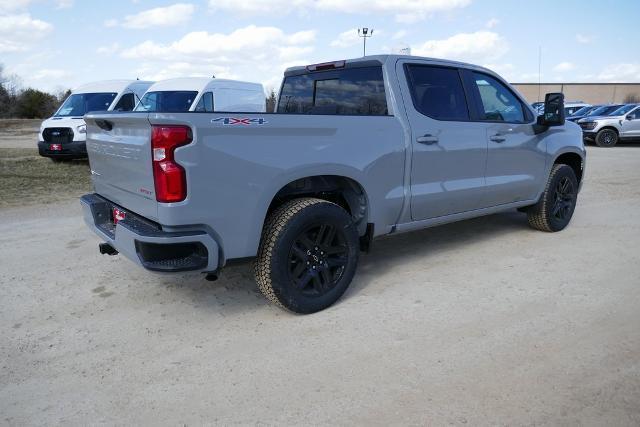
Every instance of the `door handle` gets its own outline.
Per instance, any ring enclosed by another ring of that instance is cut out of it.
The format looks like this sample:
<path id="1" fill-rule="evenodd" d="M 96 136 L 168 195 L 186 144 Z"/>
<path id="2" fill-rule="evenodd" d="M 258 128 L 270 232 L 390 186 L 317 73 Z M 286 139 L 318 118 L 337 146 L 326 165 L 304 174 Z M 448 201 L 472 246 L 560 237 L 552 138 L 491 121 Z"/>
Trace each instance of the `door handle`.
<path id="1" fill-rule="evenodd" d="M 419 143 L 423 144 L 430 145 L 434 144 L 438 142 L 438 137 L 428 134 L 425 135 L 417 138 L 416 141 Z"/>
<path id="2" fill-rule="evenodd" d="M 497 143 L 501 143 L 505 141 L 506 139 L 503 135 L 499 134 L 497 134 L 490 136 L 490 140 Z"/>

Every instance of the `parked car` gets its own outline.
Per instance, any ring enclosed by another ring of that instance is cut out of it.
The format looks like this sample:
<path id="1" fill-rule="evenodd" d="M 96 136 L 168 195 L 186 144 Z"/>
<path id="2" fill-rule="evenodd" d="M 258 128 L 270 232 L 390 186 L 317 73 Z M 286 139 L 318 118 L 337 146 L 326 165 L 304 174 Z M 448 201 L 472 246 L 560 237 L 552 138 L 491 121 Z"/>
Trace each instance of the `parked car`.
<path id="1" fill-rule="evenodd" d="M 571 102 L 565 103 L 565 117 L 567 117 L 571 116 L 577 112 L 579 110 L 585 107 L 591 107 L 591 104 L 589 104 L 579 101 L 581 102 Z"/>
<path id="2" fill-rule="evenodd" d="M 571 115 L 566 117 L 566 119 L 575 123 L 576 122 L 580 119 L 586 117 L 591 113 L 597 109 L 603 106 L 604 105 L 590 105 L 592 106 L 587 106 L 583 107 L 576 111 Z"/>
<path id="3" fill-rule="evenodd" d="M 39 155 L 58 161 L 65 159 L 83 158 L 87 156 L 85 141 L 86 141 L 86 126 L 83 116 L 87 113 L 93 111 L 131 111 L 146 91 L 154 83 L 149 81 L 129 80 L 110 80 L 91 83 L 76 88 L 64 102 L 52 117 L 43 121 L 40 128 L 38 142 Z"/>
<path id="4" fill-rule="evenodd" d="M 265 93 L 261 84 L 255 83 L 213 78 L 189 77 L 191 78 L 176 78 L 157 82 L 150 88 L 135 108 L 135 111 L 152 112 L 226 112 L 230 111 L 261 112 L 266 112 L 266 102 Z"/>
<path id="5" fill-rule="evenodd" d="M 532 107 L 537 114 L 537 115 L 541 115 L 543 114 L 544 102 L 535 102 L 531 104 Z"/>
<path id="6" fill-rule="evenodd" d="M 199 271 L 214 279 L 228 262 L 255 256 L 255 278 L 266 298 L 293 312 L 308 313 L 327 308 L 343 294 L 355 274 L 360 250 L 369 250 L 374 237 L 400 233 L 517 208 L 526 213 L 531 227 L 548 232 L 562 231 L 571 220 L 584 173 L 585 151 L 579 126 L 564 121 L 563 94 L 546 94 L 545 115 L 538 117 L 525 101 L 504 79 L 486 68 L 463 63 L 410 56 L 381 55 L 287 69 L 275 113 L 161 113 L 87 114 L 89 137 L 88 148 L 95 192 L 80 198 L 86 223 L 104 242 L 99 246 L 102 253 L 123 255 L 147 269 L 160 272 Z"/>
<path id="7" fill-rule="evenodd" d="M 595 142 L 599 147 L 613 147 L 621 140 L 627 140 L 640 138 L 640 108 L 639 104 L 628 104 L 618 108 L 614 111 L 605 116 L 597 116 L 584 118 L 578 121 L 579 126 L 583 129 L 583 135 L 586 140 Z"/>

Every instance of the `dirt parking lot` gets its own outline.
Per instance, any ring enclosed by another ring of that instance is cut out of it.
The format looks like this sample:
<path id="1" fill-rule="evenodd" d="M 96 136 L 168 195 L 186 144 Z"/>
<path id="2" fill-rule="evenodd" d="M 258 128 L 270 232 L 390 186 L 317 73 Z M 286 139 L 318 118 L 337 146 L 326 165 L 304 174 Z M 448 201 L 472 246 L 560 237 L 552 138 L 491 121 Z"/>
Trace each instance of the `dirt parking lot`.
<path id="1" fill-rule="evenodd" d="M 218 282 L 207 282 L 195 275 L 158 276 L 142 270 L 123 258 L 98 255 L 98 239 L 84 227 L 74 191 L 63 201 L 44 198 L 47 204 L 7 205 L 0 209 L 0 411 L 2 424 L 223 424 L 504 425 L 640 425 L 640 144 L 606 149 L 589 148 L 586 180 L 572 224 L 562 233 L 548 234 L 529 229 L 524 215 L 512 212 L 378 240 L 371 254 L 363 256 L 357 277 L 341 301 L 330 309 L 310 316 L 291 315 L 268 304 L 255 287 L 248 264 L 226 269 Z M 4 165 L 3 185 L 11 171 Z"/>

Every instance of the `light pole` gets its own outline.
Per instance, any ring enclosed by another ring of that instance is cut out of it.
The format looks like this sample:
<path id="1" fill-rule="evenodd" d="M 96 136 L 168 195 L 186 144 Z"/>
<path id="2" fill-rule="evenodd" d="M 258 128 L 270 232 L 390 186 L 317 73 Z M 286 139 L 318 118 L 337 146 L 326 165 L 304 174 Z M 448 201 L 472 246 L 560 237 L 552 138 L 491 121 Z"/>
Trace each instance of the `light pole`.
<path id="1" fill-rule="evenodd" d="M 374 30 L 366 27 L 365 27 L 361 29 L 359 27 L 358 32 L 359 37 L 363 38 L 363 56 L 366 56 L 366 39 L 370 37 L 372 37 Z"/>

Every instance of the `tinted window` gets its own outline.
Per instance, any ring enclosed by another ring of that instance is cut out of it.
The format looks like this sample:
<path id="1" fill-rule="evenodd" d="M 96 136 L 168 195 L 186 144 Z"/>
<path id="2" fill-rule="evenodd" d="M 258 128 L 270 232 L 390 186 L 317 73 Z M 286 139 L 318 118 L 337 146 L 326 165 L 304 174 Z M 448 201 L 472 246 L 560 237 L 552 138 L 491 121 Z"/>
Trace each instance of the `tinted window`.
<path id="1" fill-rule="evenodd" d="M 162 112 L 187 112 L 197 96 L 198 91 L 156 91 L 152 92 L 147 92 L 142 99 L 140 103 L 136 106 L 135 111 Z"/>
<path id="2" fill-rule="evenodd" d="M 114 109 L 116 111 L 131 111 L 134 109 L 135 103 L 135 97 L 133 93 L 127 93 L 122 96 L 116 105 Z"/>
<path id="3" fill-rule="evenodd" d="M 214 110 L 214 105 L 213 96 L 212 92 L 207 92 L 202 95 L 195 109 L 195 111 L 200 112 L 213 112 Z"/>
<path id="4" fill-rule="evenodd" d="M 581 108 L 576 111 L 574 111 L 572 115 L 577 116 L 583 115 L 586 114 L 594 108 L 591 106 L 586 106 Z"/>
<path id="5" fill-rule="evenodd" d="M 457 69 L 418 65 L 407 65 L 407 74 L 413 102 L 416 109 L 423 114 L 438 120 L 469 120 L 469 114 L 461 79 Z"/>
<path id="6" fill-rule="evenodd" d="M 352 115 L 387 115 L 387 109 L 383 78 L 381 67 L 362 67 L 313 73 L 294 76 L 289 76 L 285 78 L 278 105 L 278 113 L 321 114 Z"/>
<path id="7" fill-rule="evenodd" d="M 622 105 L 611 105 L 609 106 L 602 106 L 598 108 L 595 109 L 588 114 L 588 116 L 603 116 L 608 114 L 614 111 L 620 107 Z"/>
<path id="8" fill-rule="evenodd" d="M 575 114 L 582 108 L 577 106 L 572 106 L 574 107 L 565 107 L 565 116 L 567 116 L 567 117 Z"/>
<path id="9" fill-rule="evenodd" d="M 640 119 L 640 108 L 638 108 L 632 112 L 626 116 L 632 120 L 635 120 Z"/>
<path id="10" fill-rule="evenodd" d="M 83 93 L 79 94 L 73 94 L 67 98 L 55 115 L 56 116 L 82 116 L 87 113 L 93 111 L 106 111 L 109 107 L 117 95 L 117 93 Z"/>
<path id="11" fill-rule="evenodd" d="M 623 115 L 627 113 L 636 107 L 636 105 L 632 104 L 628 105 L 626 105 L 614 110 L 609 114 L 612 116 L 616 116 Z"/>
<path id="12" fill-rule="evenodd" d="M 478 89 L 481 102 L 481 119 L 492 121 L 519 122 L 524 122 L 524 113 L 522 104 L 518 98 L 503 84 L 489 75 L 474 72 L 473 74 L 476 87 Z"/>

